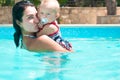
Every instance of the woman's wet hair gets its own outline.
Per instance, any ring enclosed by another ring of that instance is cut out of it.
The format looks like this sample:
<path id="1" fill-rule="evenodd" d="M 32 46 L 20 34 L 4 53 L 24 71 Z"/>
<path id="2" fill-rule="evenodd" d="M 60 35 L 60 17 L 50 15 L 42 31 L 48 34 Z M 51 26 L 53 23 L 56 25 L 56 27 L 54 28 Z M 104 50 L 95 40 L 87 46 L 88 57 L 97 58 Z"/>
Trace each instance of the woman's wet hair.
<path id="1" fill-rule="evenodd" d="M 21 35 L 22 37 L 21 29 L 17 22 L 16 21 L 22 22 L 22 18 L 24 14 L 24 12 L 27 6 L 34 6 L 34 4 L 33 4 L 29 1 L 19 1 L 21 2 L 17 2 L 14 6 L 13 5 L 12 12 L 13 26 L 15 30 L 14 37 L 14 41 L 17 48 L 19 46 L 19 42 Z"/>

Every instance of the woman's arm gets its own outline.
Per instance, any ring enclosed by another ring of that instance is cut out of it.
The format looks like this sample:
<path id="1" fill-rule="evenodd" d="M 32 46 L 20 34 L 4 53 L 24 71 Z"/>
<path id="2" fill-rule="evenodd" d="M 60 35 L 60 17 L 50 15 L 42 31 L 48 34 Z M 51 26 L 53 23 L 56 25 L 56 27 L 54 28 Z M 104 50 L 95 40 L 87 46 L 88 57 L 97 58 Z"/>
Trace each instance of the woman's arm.
<path id="1" fill-rule="evenodd" d="M 42 51 L 51 51 L 64 52 L 71 52 L 62 47 L 56 42 L 47 36 L 45 35 L 43 35 L 37 38 L 31 39 L 33 38 L 25 37 L 23 39 L 24 43 L 25 43 L 28 50 L 33 51 L 39 52 Z"/>

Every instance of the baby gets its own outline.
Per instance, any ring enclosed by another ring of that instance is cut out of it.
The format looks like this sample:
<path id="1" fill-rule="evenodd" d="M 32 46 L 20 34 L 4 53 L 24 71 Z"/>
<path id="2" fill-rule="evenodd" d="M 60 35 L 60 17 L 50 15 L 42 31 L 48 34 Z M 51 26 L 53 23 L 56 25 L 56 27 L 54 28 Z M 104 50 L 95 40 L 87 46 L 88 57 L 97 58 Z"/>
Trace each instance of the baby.
<path id="1" fill-rule="evenodd" d="M 57 20 L 55 20 L 59 17 L 60 13 L 59 15 L 60 11 L 60 7 L 59 4 L 57 0 L 42 0 L 40 5 L 38 9 L 38 16 L 40 20 L 39 26 L 40 30 L 37 34 L 37 36 L 46 35 L 47 35 L 55 41 L 60 44 L 60 45 L 68 50 L 71 50 L 72 48 L 71 44 L 67 41 L 63 39 L 62 38 L 60 34 L 59 27 L 57 23 Z"/>

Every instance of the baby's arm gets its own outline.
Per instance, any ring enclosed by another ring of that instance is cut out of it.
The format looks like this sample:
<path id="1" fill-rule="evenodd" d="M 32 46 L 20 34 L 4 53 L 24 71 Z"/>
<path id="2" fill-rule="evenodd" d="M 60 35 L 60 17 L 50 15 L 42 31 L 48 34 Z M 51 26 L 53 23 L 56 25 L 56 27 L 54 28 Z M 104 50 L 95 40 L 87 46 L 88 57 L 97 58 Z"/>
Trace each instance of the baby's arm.
<path id="1" fill-rule="evenodd" d="M 58 29 L 55 25 L 51 24 L 47 24 L 49 25 L 45 25 L 42 30 L 41 30 L 37 33 L 37 37 L 43 35 L 48 35 L 52 34 L 58 30 Z"/>

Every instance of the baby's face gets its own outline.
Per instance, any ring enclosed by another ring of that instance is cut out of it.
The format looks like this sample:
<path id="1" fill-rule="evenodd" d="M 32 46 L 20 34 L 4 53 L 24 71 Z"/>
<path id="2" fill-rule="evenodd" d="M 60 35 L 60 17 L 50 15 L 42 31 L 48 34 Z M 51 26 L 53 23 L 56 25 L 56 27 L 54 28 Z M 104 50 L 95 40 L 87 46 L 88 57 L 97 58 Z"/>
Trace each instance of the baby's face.
<path id="1" fill-rule="evenodd" d="M 57 16 L 56 12 L 57 13 L 55 10 L 48 8 L 43 7 L 41 8 L 40 8 L 38 12 L 38 16 L 40 19 L 41 21 L 43 18 L 47 19 L 47 22 L 50 23 L 56 20 Z"/>

